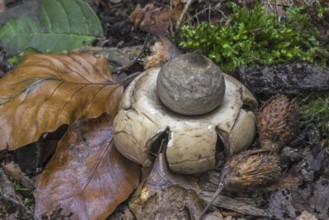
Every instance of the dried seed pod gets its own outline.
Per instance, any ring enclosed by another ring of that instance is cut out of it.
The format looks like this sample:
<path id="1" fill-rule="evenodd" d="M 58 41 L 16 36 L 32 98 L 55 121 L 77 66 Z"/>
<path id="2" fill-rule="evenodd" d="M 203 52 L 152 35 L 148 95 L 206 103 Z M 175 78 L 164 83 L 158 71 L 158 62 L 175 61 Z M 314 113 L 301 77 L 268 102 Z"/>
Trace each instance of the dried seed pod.
<path id="1" fill-rule="evenodd" d="M 259 130 L 259 139 L 261 147 L 265 149 L 269 149 L 273 151 L 278 152 L 287 144 L 289 144 L 295 135 L 298 129 L 298 114 L 299 110 L 297 102 L 294 100 L 290 102 L 286 95 L 277 95 L 272 98 L 265 103 L 262 107 L 257 119 L 257 126 Z"/>
<path id="2" fill-rule="evenodd" d="M 220 182 L 218 188 L 214 194 L 213 197 L 208 204 L 201 214 L 198 219 L 200 219 L 210 206 L 219 194 L 225 189 L 229 191 L 236 191 L 242 189 L 253 189 L 266 186 L 277 180 L 278 176 L 280 175 L 279 156 L 275 153 L 270 150 L 266 149 L 257 149 L 243 152 L 239 154 L 232 156 L 230 160 L 227 161 L 223 169 L 222 169 Z"/>
<path id="3" fill-rule="evenodd" d="M 269 150 L 265 149 L 259 149 L 255 150 L 249 150 L 233 156 L 230 160 L 227 161 L 222 171 L 221 182 L 226 190 L 237 190 L 247 188 L 251 189 L 265 186 L 271 183 L 276 180 L 280 173 L 279 158 L 277 154 L 273 153 Z"/>

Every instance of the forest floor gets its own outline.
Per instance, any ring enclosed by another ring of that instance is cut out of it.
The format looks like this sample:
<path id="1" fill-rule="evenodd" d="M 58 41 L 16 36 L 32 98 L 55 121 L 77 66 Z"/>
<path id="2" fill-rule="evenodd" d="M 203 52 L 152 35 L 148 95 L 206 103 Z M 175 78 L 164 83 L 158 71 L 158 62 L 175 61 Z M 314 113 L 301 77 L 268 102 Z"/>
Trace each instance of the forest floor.
<path id="1" fill-rule="evenodd" d="M 179 47 L 175 41 L 181 27 L 187 24 L 194 25 L 205 22 L 217 25 L 228 23 L 227 16 L 231 11 L 223 6 L 228 1 L 202 0 L 157 0 L 153 1 L 139 0 L 86 0 L 96 13 L 104 30 L 104 37 L 96 39 L 92 47 L 75 50 L 77 52 L 110 48 L 108 60 L 114 79 L 118 81 L 129 75 L 154 67 L 160 67 L 169 60 L 182 53 L 193 52 L 201 52 Z M 306 122 L 291 115 L 299 111 L 289 109 L 287 119 L 293 118 L 294 122 L 284 121 L 284 130 L 293 129 L 293 138 L 286 142 L 278 154 L 280 165 L 280 177 L 267 186 L 230 190 L 224 191 L 213 203 L 203 219 L 329 219 L 329 155 L 327 138 L 311 120 Z M 220 161 L 214 170 L 201 174 L 188 176 L 175 174 L 168 170 L 165 156 L 160 152 L 152 169 L 143 168 L 143 177 L 136 191 L 112 212 L 108 219 L 197 219 L 218 188 L 221 177 L 221 169 L 226 161 Z M 276 108 L 271 102 L 281 94 L 287 94 L 287 103 L 282 104 L 289 107 L 313 98 L 315 93 L 329 91 L 329 69 L 300 62 L 270 66 L 258 65 L 251 67 L 242 67 L 235 75 L 255 96 L 260 106 L 269 106 Z M 11 210 L 5 205 L 0 205 L 0 217 L 9 216 L 13 219 L 22 214 L 27 215 L 20 219 L 35 219 L 32 208 L 34 204 L 23 204 L 2 196 L 0 200 L 18 206 Z M 284 3 L 303 5 L 305 1 L 275 1 L 276 5 L 267 9 L 273 10 L 279 18 L 285 19 Z M 316 27 L 323 39 L 329 39 L 329 17 L 325 17 Z M 267 110 L 270 122 L 281 116 L 264 107 L 254 110 L 257 117 Z M 57 209 L 48 219 L 71 219 L 61 213 L 62 209 Z M 49 159 L 33 173 L 27 173 L 36 180 Z M 255 1 L 234 1 L 242 7 L 250 8 Z M 141 202 L 144 189 L 157 194 Z M 4 76 L 9 68 L 6 61 L 2 61 L 0 78 Z M 21 189 L 19 193 L 22 198 L 32 198 L 31 187 L 27 192 Z M 24 174 L 19 174 L 24 186 L 33 185 Z M 260 148 L 261 137 L 257 135 L 251 147 Z M 52 138 L 57 140 L 64 134 L 61 127 Z M 287 76 L 300 70 L 300 78 Z M 24 158 L 27 151 L 22 151 L 15 156 Z M 4 180 L 5 173 L 0 169 L 0 182 Z M 281 136 L 270 137 L 275 141 L 280 140 Z M 11 184 L 1 183 L 0 189 Z M 24 171 L 29 169 L 23 165 L 19 164 Z M 322 45 L 329 45 L 328 41 L 324 40 Z M 6 161 L 5 156 L 1 156 L 1 161 Z M 267 116 L 263 116 L 263 120 L 268 120 Z M 53 154 L 57 146 L 53 146 Z M 245 174 L 241 171 L 237 176 Z M 9 1 L 11 5 L 16 1 Z M 326 0 L 321 3 L 327 4 Z"/>

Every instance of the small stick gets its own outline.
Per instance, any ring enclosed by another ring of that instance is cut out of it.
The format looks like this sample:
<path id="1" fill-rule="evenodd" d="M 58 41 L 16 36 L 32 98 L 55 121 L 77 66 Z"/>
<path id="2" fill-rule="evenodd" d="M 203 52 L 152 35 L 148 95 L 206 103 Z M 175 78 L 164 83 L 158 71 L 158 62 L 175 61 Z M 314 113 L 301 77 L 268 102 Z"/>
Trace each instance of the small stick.
<path id="1" fill-rule="evenodd" d="M 129 75 L 122 80 L 118 82 L 120 84 L 125 88 L 129 85 L 131 81 L 132 81 L 138 76 L 142 73 L 139 71 L 140 72 L 135 72 Z"/>
<path id="2" fill-rule="evenodd" d="M 197 220 L 201 220 L 202 217 L 206 212 L 212 204 L 214 201 L 220 194 L 223 190 L 224 189 L 224 185 L 222 181 L 219 184 L 219 185 L 216 191 L 211 199 L 208 203 L 206 207 L 205 207 L 200 215 L 197 219 Z"/>
<path id="3" fill-rule="evenodd" d="M 140 58 L 142 54 L 146 48 L 148 41 L 150 37 L 150 34 L 148 33 L 145 38 L 141 51 L 128 65 L 124 66 L 119 68 L 115 71 L 112 73 L 119 73 L 123 71 L 123 70 L 127 70 L 128 69 L 137 62 Z"/>
<path id="4" fill-rule="evenodd" d="M 177 22 L 176 23 L 176 29 L 180 29 L 179 28 L 184 17 L 188 9 L 194 0 L 188 0 L 188 1 L 185 6 Z"/>
<path id="5" fill-rule="evenodd" d="M 0 0 L 0 13 L 2 13 L 6 11 L 6 4 L 4 0 Z"/>

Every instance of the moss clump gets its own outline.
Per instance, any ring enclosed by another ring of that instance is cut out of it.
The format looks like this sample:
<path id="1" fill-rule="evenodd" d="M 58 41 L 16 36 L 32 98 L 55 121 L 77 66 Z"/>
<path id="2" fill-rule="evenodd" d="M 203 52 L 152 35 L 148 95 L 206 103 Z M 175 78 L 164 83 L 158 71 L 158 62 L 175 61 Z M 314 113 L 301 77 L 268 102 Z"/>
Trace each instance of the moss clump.
<path id="1" fill-rule="evenodd" d="M 312 62 L 316 62 L 322 65 L 326 65 L 326 59 L 319 56 L 321 50 L 319 42 L 317 38 L 318 34 L 317 30 L 311 25 L 306 25 L 307 31 L 303 28 L 309 21 L 295 8 L 291 8 L 288 12 L 287 22 L 278 22 L 277 16 L 271 13 L 266 12 L 265 8 L 259 5 L 255 6 L 251 9 L 242 8 L 232 3 L 233 12 L 229 15 L 228 24 L 220 26 L 207 23 L 202 23 L 194 27 L 188 26 L 182 27 L 179 39 L 179 45 L 183 47 L 200 50 L 219 65 L 224 72 L 231 72 L 243 65 L 248 65 L 257 63 L 264 64 L 273 64 L 298 60 Z M 297 24 L 299 20 L 302 24 Z"/>
<path id="2" fill-rule="evenodd" d="M 308 102 L 302 105 L 301 106 L 301 115 L 303 123 L 313 121 L 318 129 L 320 130 L 321 134 L 326 140 L 326 145 L 329 146 L 329 92 L 326 93 L 321 95 L 320 95 Z"/>

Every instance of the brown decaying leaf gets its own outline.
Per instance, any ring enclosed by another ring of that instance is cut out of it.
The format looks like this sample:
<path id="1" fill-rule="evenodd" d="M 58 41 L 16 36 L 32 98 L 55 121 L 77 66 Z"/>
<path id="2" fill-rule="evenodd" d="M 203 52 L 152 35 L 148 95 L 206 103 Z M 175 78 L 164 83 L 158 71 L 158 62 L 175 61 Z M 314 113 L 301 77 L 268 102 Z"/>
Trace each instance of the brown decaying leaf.
<path id="1" fill-rule="evenodd" d="M 175 219 L 175 217 L 183 220 L 187 213 L 190 218 L 193 219 L 200 215 L 203 207 L 203 201 L 198 196 L 201 191 L 197 182 L 198 180 L 192 176 L 184 175 L 178 175 L 173 173 L 169 170 L 165 155 L 162 151 L 157 156 L 152 169 L 146 180 L 140 182 L 144 185 L 136 191 L 129 203 L 129 207 L 137 219 L 163 219 L 167 216 L 167 219 Z"/>
<path id="2" fill-rule="evenodd" d="M 43 133 L 53 131 L 63 124 L 70 124 L 79 119 L 92 118 L 96 118 L 105 112 L 112 115 L 116 112 L 123 90 L 122 86 L 114 82 L 104 57 L 92 54 L 47 55 L 37 54 L 28 54 L 19 66 L 5 75 L 0 81 L 0 150 L 8 149 L 13 150 L 38 140 Z"/>
<path id="3" fill-rule="evenodd" d="M 140 166 L 124 158 L 114 147 L 112 143 L 112 118 L 106 114 L 96 119 L 91 119 L 78 121 L 71 125 L 68 131 L 59 143 L 58 149 L 53 158 L 46 167 L 37 184 L 35 195 L 36 202 L 35 209 L 35 215 L 41 218 L 42 215 L 50 215 L 58 209 L 63 209 L 61 213 L 67 217 L 70 213 L 74 214 L 69 219 L 104 219 L 114 211 L 116 207 L 128 197 L 138 185 L 140 173 Z"/>
<path id="4" fill-rule="evenodd" d="M 191 219 L 196 219 L 201 212 L 203 207 L 203 202 L 198 196 L 195 191 L 186 189 L 178 185 L 173 185 L 167 187 L 163 189 L 161 193 L 154 194 L 141 206 L 142 210 L 140 213 L 135 214 L 137 220 L 142 219 L 182 219 L 186 220 Z"/>
<path id="5" fill-rule="evenodd" d="M 174 22 L 177 18 L 177 14 L 181 12 L 181 8 L 180 7 L 176 7 L 172 9 L 171 9 L 164 7 L 155 7 L 154 3 L 149 3 L 143 8 L 138 4 L 134 10 L 129 17 L 130 21 L 133 23 L 134 29 L 140 28 L 142 30 L 150 33 L 156 36 L 160 36 L 165 34 L 169 26 L 170 22 L 174 23 Z"/>
<path id="6" fill-rule="evenodd" d="M 169 39 L 163 36 L 160 36 L 159 41 L 154 44 L 151 49 L 152 53 L 152 55 L 148 57 L 147 58 L 147 62 L 144 67 L 144 69 L 147 69 L 156 67 L 160 67 L 166 63 L 168 61 L 176 57 L 182 53 Z"/>
<path id="7" fill-rule="evenodd" d="M 134 29 L 140 28 L 142 30 L 146 31 L 155 35 L 163 35 L 166 31 L 168 27 L 170 18 L 170 14 L 168 10 L 166 9 L 155 8 L 154 3 L 149 3 L 143 8 L 141 8 L 139 4 L 137 5 L 135 9 L 131 14 L 129 18 L 131 22 L 133 22 Z"/>

